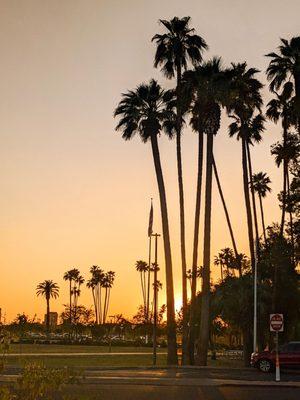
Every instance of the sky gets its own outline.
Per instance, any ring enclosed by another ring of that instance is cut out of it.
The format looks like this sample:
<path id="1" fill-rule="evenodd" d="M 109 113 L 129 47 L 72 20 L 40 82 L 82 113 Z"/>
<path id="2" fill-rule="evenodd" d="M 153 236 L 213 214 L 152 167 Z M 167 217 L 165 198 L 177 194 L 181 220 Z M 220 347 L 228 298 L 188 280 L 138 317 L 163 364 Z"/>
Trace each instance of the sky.
<path id="1" fill-rule="evenodd" d="M 150 41 L 154 34 L 163 31 L 157 20 L 192 16 L 191 24 L 207 42 L 210 49 L 204 57 L 221 56 L 225 65 L 244 61 L 262 71 L 260 78 L 266 84 L 265 73 L 268 61 L 263 55 L 276 49 L 280 37 L 289 38 L 299 35 L 300 0 L 251 0 L 168 0 L 0 0 L 0 158 L 1 162 L 0 177 L 1 192 L 0 201 L 0 306 L 8 322 L 19 313 L 42 316 L 45 309 L 44 301 L 35 295 L 36 284 L 46 279 L 52 279 L 60 285 L 60 298 L 51 303 L 52 310 L 60 311 L 68 301 L 68 285 L 62 278 L 64 272 L 75 265 L 87 279 L 92 264 L 116 271 L 116 281 L 112 291 L 109 315 L 120 313 L 132 316 L 141 302 L 139 277 L 134 267 L 136 259 L 147 259 L 147 227 L 151 196 L 154 200 L 154 230 L 161 233 L 158 195 L 150 145 L 142 143 L 138 137 L 126 143 L 115 130 L 116 122 L 113 118 L 113 112 L 123 92 L 153 77 L 166 87 L 172 87 L 174 82 L 166 81 L 159 70 L 153 68 L 155 45 Z M 215 156 L 240 252 L 248 252 L 245 211 L 242 188 L 241 143 L 227 137 L 228 119 L 224 116 L 220 131 L 215 141 Z M 167 192 L 172 244 L 176 306 L 180 304 L 180 266 L 179 217 L 175 144 L 162 136 L 159 141 Z M 270 154 L 270 145 L 280 139 L 280 127 L 268 122 L 263 142 L 253 150 L 254 171 L 266 171 L 272 180 L 272 192 L 264 202 L 267 225 L 280 219 L 277 195 L 281 186 L 281 176 Z M 186 211 L 186 239 L 189 267 L 191 262 L 196 179 L 197 137 L 187 125 L 183 139 L 183 159 Z M 214 184 L 212 216 L 212 257 L 221 248 L 231 245 L 222 207 Z M 92 306 L 92 294 L 84 287 L 79 301 L 87 306 Z M 159 246 L 160 279 L 164 284 L 164 267 L 161 240 Z M 199 265 L 202 261 L 203 224 L 200 226 Z M 271 99 L 266 85 L 264 92 L 265 101 Z M 214 280 L 219 278 L 218 271 L 212 266 Z M 160 295 L 160 303 L 164 302 L 164 290 Z"/>

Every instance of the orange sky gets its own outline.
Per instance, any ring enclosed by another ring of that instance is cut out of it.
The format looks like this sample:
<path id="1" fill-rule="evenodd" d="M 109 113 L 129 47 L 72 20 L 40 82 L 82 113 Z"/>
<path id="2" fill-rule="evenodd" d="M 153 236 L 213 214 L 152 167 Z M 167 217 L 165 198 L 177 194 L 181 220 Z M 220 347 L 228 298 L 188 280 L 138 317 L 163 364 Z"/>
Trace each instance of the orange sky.
<path id="1" fill-rule="evenodd" d="M 142 144 L 138 138 L 126 144 L 114 130 L 113 110 L 120 98 L 120 93 L 152 77 L 164 83 L 161 73 L 153 69 L 154 46 L 149 39 L 161 29 L 156 22 L 160 18 L 190 15 L 197 32 L 205 38 L 210 47 L 208 55 L 221 55 L 226 63 L 244 61 L 264 71 L 268 62 L 262 55 L 275 49 L 281 37 L 289 38 L 299 34 L 299 0 L 290 0 L 287 6 L 280 0 L 212 0 L 208 1 L 192 0 L 153 1 L 131 0 L 2 0 L 0 6 L 0 86 L 1 90 L 0 115 L 0 182 L 1 186 L 0 209 L 0 305 L 9 321 L 19 312 L 42 315 L 45 303 L 34 295 L 36 284 L 45 279 L 54 279 L 61 286 L 61 297 L 52 304 L 52 308 L 59 311 L 68 298 L 67 285 L 62 279 L 64 271 L 76 265 L 86 277 L 92 264 L 117 271 L 116 283 L 112 293 L 110 314 L 120 312 L 131 316 L 141 300 L 138 276 L 134 269 L 135 260 L 147 257 L 147 228 L 150 197 L 154 197 L 155 229 L 160 232 L 159 206 L 150 146 Z M 241 168 L 240 144 L 227 137 L 228 120 L 224 118 L 215 146 L 215 154 L 240 251 L 247 251 Z M 179 223 L 175 149 L 174 143 L 162 138 L 160 144 L 168 196 L 177 304 L 180 292 Z M 278 219 L 279 213 L 276 197 L 281 185 L 280 175 L 271 158 L 269 148 L 279 137 L 280 129 L 269 123 L 263 144 L 256 148 L 253 158 L 255 171 L 264 170 L 271 176 L 273 192 L 265 202 L 267 224 Z M 183 153 L 187 226 L 188 264 L 191 262 L 193 220 L 196 173 L 196 136 L 187 127 L 183 142 Z M 230 243 L 223 213 L 218 196 L 213 197 L 212 255 Z M 91 294 L 84 288 L 81 301 L 88 306 L 92 304 Z M 265 100 L 270 97 L 265 88 Z"/>

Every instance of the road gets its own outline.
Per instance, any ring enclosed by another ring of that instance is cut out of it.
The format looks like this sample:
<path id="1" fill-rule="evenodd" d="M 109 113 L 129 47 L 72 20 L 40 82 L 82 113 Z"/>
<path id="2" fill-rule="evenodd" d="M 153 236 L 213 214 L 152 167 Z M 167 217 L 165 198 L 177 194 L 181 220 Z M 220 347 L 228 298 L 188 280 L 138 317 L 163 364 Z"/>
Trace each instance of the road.
<path id="1" fill-rule="evenodd" d="M 69 394 L 84 394 L 86 399 L 99 400 L 135 400 L 218 400 L 300 400 L 300 371 L 282 371 L 282 381 L 278 383 L 274 382 L 274 374 L 264 374 L 252 369 L 246 368 L 241 369 L 235 368 L 160 368 L 156 369 L 146 368 L 118 369 L 108 369 L 90 367 L 85 370 L 85 378 L 80 386 L 71 385 L 66 389 Z M 15 379 L 17 370 L 7 372 L 6 378 Z"/>

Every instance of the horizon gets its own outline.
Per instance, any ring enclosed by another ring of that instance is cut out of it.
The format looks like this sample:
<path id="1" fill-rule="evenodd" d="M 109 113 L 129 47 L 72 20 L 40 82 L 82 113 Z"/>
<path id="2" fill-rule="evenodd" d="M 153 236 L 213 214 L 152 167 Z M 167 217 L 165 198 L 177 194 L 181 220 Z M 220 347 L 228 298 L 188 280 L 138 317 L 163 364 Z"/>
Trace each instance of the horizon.
<path id="1" fill-rule="evenodd" d="M 152 35 L 163 30 L 157 20 L 176 16 L 192 16 L 191 25 L 207 42 L 210 48 L 204 55 L 204 60 L 219 54 L 227 67 L 232 62 L 244 62 L 260 70 L 259 78 L 266 85 L 263 90 L 264 105 L 270 99 L 265 72 L 269 60 L 264 55 L 278 48 L 280 37 L 290 38 L 298 34 L 300 3 L 295 0 L 288 9 L 278 1 L 252 1 L 250 5 L 236 0 L 231 0 L 232 8 L 218 0 L 211 1 L 203 10 L 199 1 L 187 0 L 183 6 L 179 0 L 173 1 L 172 8 L 156 0 L 149 4 L 135 0 L 131 1 L 135 14 L 121 1 L 90 1 L 88 8 L 85 2 L 25 2 L 4 0 L 2 4 L 0 45 L 2 58 L 0 77 L 3 99 L 0 109 L 2 167 L 0 175 L 3 193 L 1 197 L 0 261 L 2 270 L 0 307 L 9 322 L 19 313 L 44 316 L 46 303 L 35 295 L 36 285 L 47 278 L 57 282 L 60 288 L 60 298 L 51 302 L 51 311 L 62 312 L 62 304 L 68 304 L 68 283 L 63 281 L 64 271 L 76 266 L 87 280 L 90 266 L 99 264 L 103 269 L 116 271 L 116 280 L 112 291 L 109 315 L 120 313 L 131 317 L 142 302 L 139 284 L 139 276 L 134 267 L 135 261 L 148 258 L 147 233 L 150 199 L 154 199 L 154 231 L 161 232 L 159 200 L 149 144 L 143 144 L 138 137 L 127 144 L 115 130 L 113 112 L 124 92 L 153 77 L 165 87 L 174 87 L 174 82 L 166 81 L 159 70 L 153 67 L 155 46 L 151 41 Z M 221 129 L 215 140 L 215 155 L 239 250 L 249 255 L 246 227 L 246 216 L 242 189 L 241 146 L 237 140 L 228 138 L 228 118 L 223 114 Z M 180 271 L 179 212 L 178 200 L 175 143 L 162 136 L 159 141 L 168 199 L 174 276 L 175 302 L 179 307 L 181 294 Z M 282 137 L 280 125 L 267 121 L 262 144 L 256 145 L 253 154 L 254 172 L 264 171 L 270 175 L 272 191 L 264 201 L 267 225 L 280 220 L 280 212 L 277 195 L 281 189 L 281 170 L 277 168 L 269 147 Z M 192 242 L 196 181 L 196 135 L 186 125 L 183 138 L 183 149 L 188 269 L 191 265 Z M 232 247 L 221 203 L 214 182 L 212 214 L 212 258 L 221 248 Z M 165 279 L 162 244 L 160 239 L 159 248 L 160 279 L 164 284 L 159 303 L 164 304 Z M 94 303 L 89 289 L 85 288 L 78 302 L 89 307 Z M 202 206 L 198 264 L 202 263 L 203 212 Z M 214 282 L 219 279 L 219 272 L 211 261 Z"/>

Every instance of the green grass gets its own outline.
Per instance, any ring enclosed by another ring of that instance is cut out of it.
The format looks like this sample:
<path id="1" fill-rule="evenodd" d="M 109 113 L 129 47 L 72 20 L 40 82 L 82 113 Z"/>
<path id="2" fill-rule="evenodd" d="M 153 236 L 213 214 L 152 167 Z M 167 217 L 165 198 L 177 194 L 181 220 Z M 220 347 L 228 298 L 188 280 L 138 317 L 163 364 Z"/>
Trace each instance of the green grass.
<path id="1" fill-rule="evenodd" d="M 9 352 L 10 354 L 21 353 L 27 354 L 34 353 L 97 353 L 109 353 L 109 346 L 75 345 L 58 345 L 36 344 L 11 344 Z M 111 346 L 111 352 L 114 353 L 120 352 L 124 353 L 133 352 L 147 352 L 152 353 L 152 347 L 133 347 Z M 158 352 L 166 352 L 166 349 L 158 349 Z"/>
<path id="2" fill-rule="evenodd" d="M 147 355 L 137 355 L 107 356 L 103 355 L 99 356 L 81 356 L 57 357 L 49 355 L 45 357 L 41 356 L 29 357 L 16 356 L 7 358 L 5 365 L 8 367 L 12 366 L 19 367 L 23 367 L 25 363 L 40 362 L 49 367 L 59 368 L 66 367 L 76 367 L 80 368 L 91 367 L 135 367 L 152 366 L 152 354 Z M 158 354 L 157 360 L 157 364 L 161 366 L 166 365 L 166 355 L 162 354 Z"/>

